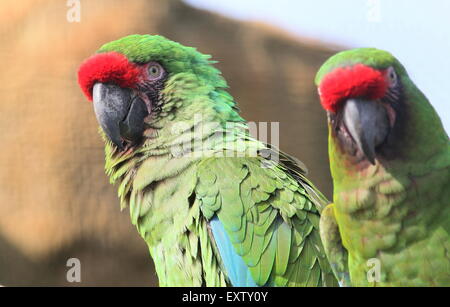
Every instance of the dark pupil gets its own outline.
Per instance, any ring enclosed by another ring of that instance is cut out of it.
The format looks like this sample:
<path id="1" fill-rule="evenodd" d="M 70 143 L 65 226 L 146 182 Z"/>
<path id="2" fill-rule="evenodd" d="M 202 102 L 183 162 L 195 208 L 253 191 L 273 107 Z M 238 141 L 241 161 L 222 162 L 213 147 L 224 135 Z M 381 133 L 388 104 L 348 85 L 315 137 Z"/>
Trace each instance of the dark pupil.
<path id="1" fill-rule="evenodd" d="M 152 67 L 151 69 L 151 73 L 154 74 L 155 74 L 159 71 L 158 70 L 156 67 Z"/>

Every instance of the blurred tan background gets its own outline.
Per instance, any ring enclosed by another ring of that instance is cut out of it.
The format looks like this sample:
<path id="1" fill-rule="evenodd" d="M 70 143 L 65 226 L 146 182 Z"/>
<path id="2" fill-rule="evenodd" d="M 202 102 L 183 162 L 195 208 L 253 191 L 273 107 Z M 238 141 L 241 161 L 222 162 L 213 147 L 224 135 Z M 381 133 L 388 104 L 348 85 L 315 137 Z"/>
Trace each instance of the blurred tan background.
<path id="1" fill-rule="evenodd" d="M 192 8 L 178 0 L 81 0 L 81 22 L 69 23 L 65 17 L 69 8 L 63 0 L 1 0 L 0 5 L 0 57 L 2 61 L 0 72 L 0 221 L 0 284 L 7 286 L 37 285 L 88 286 L 94 285 L 113 286 L 157 286 L 156 277 L 145 245 L 130 222 L 127 210 L 120 212 L 115 187 L 110 186 L 103 170 L 103 148 L 91 104 L 83 97 L 76 80 L 78 65 L 104 43 L 134 33 L 160 34 L 186 45 L 194 46 L 204 53 L 212 54 L 230 85 L 230 92 L 237 100 L 245 118 L 250 121 L 280 121 L 280 148 L 304 161 L 310 170 L 310 177 L 327 196 L 331 195 L 331 180 L 328 167 L 325 113 L 321 111 L 313 81 L 316 70 L 334 51 L 324 45 L 292 36 L 268 25 L 236 21 L 205 11 Z M 73 257 L 80 258 L 82 283 L 66 282 L 66 260 Z"/>

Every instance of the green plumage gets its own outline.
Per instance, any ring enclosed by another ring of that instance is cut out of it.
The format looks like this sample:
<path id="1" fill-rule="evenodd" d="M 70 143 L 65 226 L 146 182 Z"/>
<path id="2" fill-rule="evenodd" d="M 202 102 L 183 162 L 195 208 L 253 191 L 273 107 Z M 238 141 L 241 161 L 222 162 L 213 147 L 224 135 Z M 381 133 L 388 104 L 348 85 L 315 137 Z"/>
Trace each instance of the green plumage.
<path id="1" fill-rule="evenodd" d="M 327 261 L 319 235 L 319 211 L 327 202 L 324 198 L 304 176 L 304 171 L 294 159 L 252 138 L 249 134 L 247 124 L 239 115 L 232 97 L 225 91 L 226 83 L 205 55 L 159 36 L 133 35 L 105 45 L 99 52 L 115 51 L 123 54 L 136 63 L 158 60 L 169 73 L 159 100 L 159 110 L 146 118 L 145 140 L 138 148 L 122 153 L 103 134 L 106 145 L 106 171 L 113 183 L 117 183 L 122 207 L 129 207 L 132 222 L 148 245 L 154 262 L 161 286 L 228 286 L 230 282 L 210 230 L 209 221 L 216 214 L 224 227 L 236 252 L 241 255 L 258 285 L 287 286 L 333 286 L 337 284 Z M 279 164 L 264 157 L 262 153 L 279 154 Z"/>
<path id="2" fill-rule="evenodd" d="M 450 146 L 449 139 L 436 112 L 426 98 L 412 82 L 401 64 L 389 53 L 375 49 L 358 49 L 339 53 L 324 64 L 317 76 L 315 83 L 319 84 L 323 77 L 337 67 L 349 66 L 361 63 L 381 70 L 393 66 L 402 85 L 402 105 L 397 114 L 397 124 L 392 131 L 392 139 L 389 143 L 390 158 L 362 167 L 360 163 L 353 163 L 348 154 L 342 150 L 331 125 L 329 131 L 329 153 L 334 186 L 334 204 L 328 206 L 323 212 L 321 220 L 321 234 L 328 257 L 339 279 L 348 285 L 350 281 L 353 286 L 450 286 L 450 235 Z M 381 264 L 381 280 L 368 282 L 367 273 L 372 268 L 368 259 L 377 258 Z M 345 273 L 350 270 L 350 277 Z"/>

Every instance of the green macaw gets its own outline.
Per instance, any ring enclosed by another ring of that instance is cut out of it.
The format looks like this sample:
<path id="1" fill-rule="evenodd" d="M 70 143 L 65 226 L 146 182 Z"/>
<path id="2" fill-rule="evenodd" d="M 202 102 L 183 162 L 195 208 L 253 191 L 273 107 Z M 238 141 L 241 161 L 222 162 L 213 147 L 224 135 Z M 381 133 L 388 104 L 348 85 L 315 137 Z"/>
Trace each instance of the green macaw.
<path id="1" fill-rule="evenodd" d="M 149 247 L 161 286 L 336 286 L 337 282 L 326 259 L 319 233 L 319 211 L 327 202 L 320 192 L 308 181 L 301 163 L 293 158 L 251 137 L 247 122 L 239 116 L 234 100 L 226 91 L 227 85 L 217 69 L 213 67 L 209 56 L 160 36 L 132 35 L 103 45 L 95 55 L 85 61 L 79 69 L 79 84 L 86 95 L 93 103 L 95 112 L 101 127 L 100 132 L 105 141 L 106 171 L 112 183 L 118 183 L 118 192 L 122 208 L 129 206 L 131 220 Z"/>
<path id="2" fill-rule="evenodd" d="M 450 286 L 450 142 L 439 117 L 427 99 L 411 80 L 402 64 L 388 52 L 371 48 L 362 48 L 339 53 L 327 60 L 317 73 L 316 83 L 323 108 L 327 111 L 329 131 L 329 155 L 334 187 L 333 203 L 323 210 L 320 223 L 320 231 L 325 250 L 332 267 L 342 284 L 356 286 Z"/>

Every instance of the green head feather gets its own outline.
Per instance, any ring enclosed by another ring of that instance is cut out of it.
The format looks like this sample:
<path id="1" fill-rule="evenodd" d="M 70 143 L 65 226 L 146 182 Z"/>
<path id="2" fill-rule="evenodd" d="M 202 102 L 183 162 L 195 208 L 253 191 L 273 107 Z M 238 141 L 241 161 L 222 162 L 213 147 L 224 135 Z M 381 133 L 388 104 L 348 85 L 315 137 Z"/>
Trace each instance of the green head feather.
<path id="1" fill-rule="evenodd" d="M 406 70 L 400 62 L 390 53 L 386 51 L 374 48 L 359 48 L 340 52 L 329 58 L 321 67 L 316 75 L 315 82 L 318 86 L 323 78 L 323 77 L 335 69 L 341 67 L 349 67 L 358 64 L 363 64 L 378 70 L 382 70 L 392 66 L 398 75 L 402 76 L 407 74 Z"/>
<path id="2" fill-rule="evenodd" d="M 158 35 L 132 35 L 104 44 L 97 53 L 116 52 L 122 54 L 131 62 L 138 64 L 143 64 L 152 61 L 160 63 L 168 74 L 164 87 L 160 90 L 157 105 L 154 112 L 144 120 L 149 129 L 144 132 L 144 142 L 137 151 L 145 152 L 146 156 L 156 155 L 162 152 L 168 152 L 174 145 L 191 142 L 193 129 L 201 123 L 205 127 L 213 127 L 212 123 L 218 123 L 222 130 L 230 122 L 238 122 L 247 127 L 243 120 L 239 115 L 232 96 L 226 92 L 227 84 L 219 70 L 212 65 L 216 62 L 210 60 L 211 56 L 203 54 L 192 47 L 185 46 Z M 113 172 L 114 166 L 123 159 L 116 155 L 111 143 L 105 137 L 107 157 L 107 170 L 109 174 Z M 212 128 L 201 129 L 202 138 L 207 138 L 216 131 Z"/>
<path id="3" fill-rule="evenodd" d="M 433 153 L 435 148 L 448 148 L 448 137 L 442 125 L 440 118 L 426 97 L 410 78 L 404 66 L 390 53 L 386 51 L 374 48 L 359 48 L 340 52 L 328 59 L 321 67 L 316 75 L 315 82 L 318 87 L 324 77 L 337 68 L 346 67 L 351 67 L 357 64 L 362 64 L 378 70 L 384 70 L 390 67 L 393 67 L 401 83 L 402 91 L 402 102 L 399 107 L 397 117 L 402 119 L 400 124 L 402 128 L 397 128 L 398 134 L 391 146 L 395 146 L 398 157 L 398 166 L 401 168 L 406 161 L 413 163 L 414 168 L 419 168 L 424 164 L 415 162 L 421 161 Z M 334 160 L 341 154 L 336 151 L 334 145 L 335 141 L 330 134 L 330 157 Z M 337 172 L 343 171 L 335 166 L 335 161 L 332 160 L 331 167 L 337 177 Z"/>
<path id="4" fill-rule="evenodd" d="M 192 73 L 201 78 L 213 83 L 216 87 L 227 87 L 226 83 L 220 75 L 219 71 L 211 65 L 216 62 L 210 60 L 211 56 L 200 53 L 195 48 L 185 46 L 158 35 L 140 35 L 137 34 L 124 37 L 115 41 L 104 44 L 98 51 L 99 53 L 115 51 L 124 55 L 132 62 L 137 63 L 145 63 L 151 61 L 156 61 L 162 64 L 170 74 L 183 73 Z"/>

